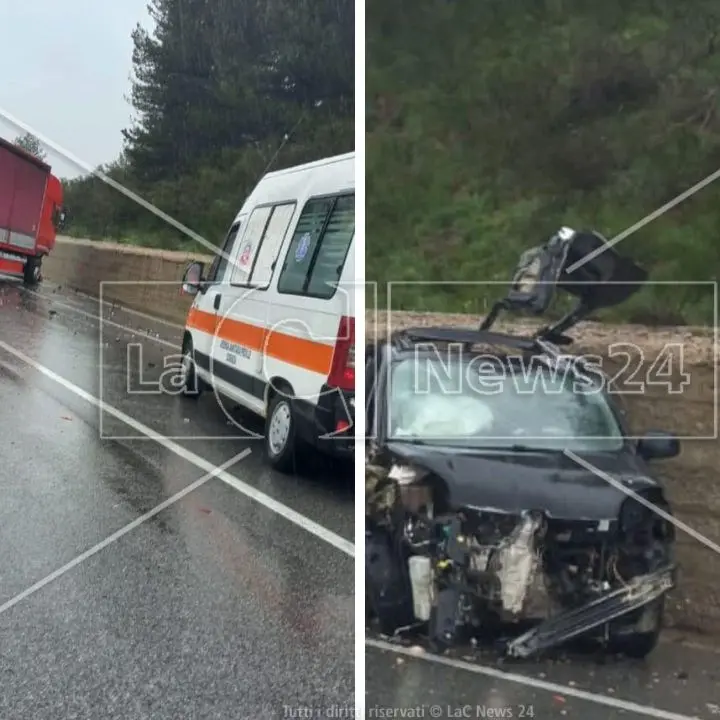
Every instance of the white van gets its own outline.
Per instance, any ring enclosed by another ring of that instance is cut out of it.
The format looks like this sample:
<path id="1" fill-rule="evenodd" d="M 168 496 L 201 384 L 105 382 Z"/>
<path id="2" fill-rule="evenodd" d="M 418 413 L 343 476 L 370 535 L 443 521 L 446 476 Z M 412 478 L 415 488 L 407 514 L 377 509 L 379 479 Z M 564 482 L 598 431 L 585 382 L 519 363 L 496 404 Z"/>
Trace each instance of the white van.
<path id="1" fill-rule="evenodd" d="M 183 291 L 195 296 L 186 321 L 183 343 L 183 393 L 193 398 L 208 388 L 265 418 L 264 444 L 270 464 L 280 471 L 292 472 L 296 450 L 302 443 L 332 454 L 353 455 L 352 427 L 354 422 L 355 353 L 354 258 L 355 211 L 354 152 L 266 174 L 245 202 L 228 231 L 222 254 L 217 255 L 205 278 L 202 263 L 190 263 L 183 279 Z"/>

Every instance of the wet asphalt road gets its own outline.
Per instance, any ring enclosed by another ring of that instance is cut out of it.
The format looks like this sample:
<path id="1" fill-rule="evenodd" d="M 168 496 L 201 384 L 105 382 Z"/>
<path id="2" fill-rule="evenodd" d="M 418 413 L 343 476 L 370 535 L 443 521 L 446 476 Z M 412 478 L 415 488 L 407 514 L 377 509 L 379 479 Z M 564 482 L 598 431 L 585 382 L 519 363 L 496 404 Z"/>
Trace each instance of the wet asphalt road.
<path id="1" fill-rule="evenodd" d="M 446 718 L 532 718 L 539 720 L 564 717 L 591 720 L 615 720 L 647 717 L 674 720 L 689 718 L 711 719 L 720 717 L 720 653 L 709 647 L 701 647 L 670 631 L 652 656 L 644 662 L 615 657 L 606 658 L 585 650 L 540 661 L 500 662 L 493 652 L 468 649 L 452 653 L 439 660 L 416 646 L 404 645 L 405 654 L 387 650 L 387 641 L 371 635 L 366 648 L 366 716 L 381 718 L 388 708 L 406 708 L 405 717 Z"/>
<path id="2" fill-rule="evenodd" d="M 156 388 L 165 357 L 176 352 L 180 330 L 105 307 L 104 316 L 130 331 L 106 323 L 101 333 L 97 302 L 44 284 L 36 295 L 12 281 L 0 280 L 0 339 L 67 381 L 45 375 L 0 347 L 0 425 L 2 429 L 0 603 L 0 718 L 15 720 L 229 718 L 291 717 L 293 709 L 310 706 L 353 706 L 353 557 L 230 486 L 214 478 L 43 586 L 18 599 L 18 595 L 205 475 L 205 471 L 83 399 L 82 391 L 99 398 L 216 466 L 249 447 L 253 452 L 227 470 L 238 479 L 351 543 L 353 534 L 353 479 L 347 468 L 321 464 L 308 468 L 303 477 L 283 477 L 265 467 L 260 445 L 239 428 L 258 431 L 257 424 L 237 414 L 226 416 L 209 395 L 195 403 L 165 394 L 137 394 L 136 390 Z M 129 374 L 127 344 L 139 343 L 132 360 Z M 140 370 L 147 385 L 137 385 Z"/>
<path id="3" fill-rule="evenodd" d="M 206 718 L 349 717 L 353 699 L 352 635 L 353 601 L 352 558 L 220 481 L 209 482 L 8 609 L 9 600 L 202 476 L 204 472 L 83 399 L 0 349 L 0 389 L 5 473 L 0 473 L 0 531 L 5 552 L 0 560 L 0 719 L 134 718 Z M 167 395 L 140 395 L 127 392 L 127 344 L 141 343 L 143 356 L 131 355 L 131 390 L 137 391 L 140 368 L 150 389 L 156 386 L 164 358 L 176 352 L 178 329 L 105 307 L 107 322 L 100 336 L 97 302 L 44 285 L 37 296 L 0 280 L 0 339 L 77 385 L 214 464 L 224 463 L 246 446 L 254 452 L 229 470 L 242 480 L 348 541 L 352 540 L 352 479 L 338 468 L 319 466 L 291 479 L 267 470 L 256 442 L 237 437 L 259 429 L 249 418 L 225 413 L 208 397 L 193 405 Z M 585 717 L 591 720 L 644 717 L 703 719 L 720 717 L 720 653 L 691 644 L 697 640 L 670 633 L 646 663 L 579 655 L 552 660 L 499 665 L 491 652 L 457 651 L 448 661 L 390 650 L 370 636 L 366 652 L 366 717 L 499 717 L 526 718 Z"/>

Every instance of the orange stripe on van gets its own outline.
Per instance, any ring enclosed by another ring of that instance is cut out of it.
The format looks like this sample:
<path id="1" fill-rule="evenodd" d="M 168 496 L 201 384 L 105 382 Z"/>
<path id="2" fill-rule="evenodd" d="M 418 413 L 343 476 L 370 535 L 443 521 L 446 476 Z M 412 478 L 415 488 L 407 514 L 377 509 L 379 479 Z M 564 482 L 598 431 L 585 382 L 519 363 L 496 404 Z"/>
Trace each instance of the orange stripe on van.
<path id="1" fill-rule="evenodd" d="M 213 314 L 204 312 L 192 307 L 189 311 L 186 324 L 188 326 L 211 335 L 215 335 L 216 316 Z"/>
<path id="2" fill-rule="evenodd" d="M 240 321 L 234 320 L 230 318 L 219 318 L 216 327 L 215 334 L 217 338 L 240 345 L 254 351 L 259 352 L 263 350 L 265 331 L 263 327 Z"/>
<path id="3" fill-rule="evenodd" d="M 322 343 L 272 330 L 265 334 L 265 352 L 269 356 L 304 368 L 326 376 L 329 374 L 333 356 L 334 348 Z"/>
<path id="4" fill-rule="evenodd" d="M 228 318 L 222 319 L 218 322 L 215 314 L 191 308 L 187 320 L 187 326 L 209 334 L 226 341 L 240 345 L 256 352 L 264 352 L 271 357 L 322 375 L 328 375 L 331 366 L 334 348 L 326 344 L 248 323 Z"/>

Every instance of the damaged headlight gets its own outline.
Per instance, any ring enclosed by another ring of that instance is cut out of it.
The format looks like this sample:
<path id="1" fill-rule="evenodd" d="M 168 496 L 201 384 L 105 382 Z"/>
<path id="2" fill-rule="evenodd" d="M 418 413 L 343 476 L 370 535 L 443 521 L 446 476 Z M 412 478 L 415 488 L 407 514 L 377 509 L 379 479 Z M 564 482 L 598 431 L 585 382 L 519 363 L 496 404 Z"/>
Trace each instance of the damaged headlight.
<path id="1" fill-rule="evenodd" d="M 622 503 L 619 520 L 620 528 L 623 533 L 633 532 L 641 528 L 648 523 L 652 515 L 652 511 L 634 498 L 629 497 Z"/>

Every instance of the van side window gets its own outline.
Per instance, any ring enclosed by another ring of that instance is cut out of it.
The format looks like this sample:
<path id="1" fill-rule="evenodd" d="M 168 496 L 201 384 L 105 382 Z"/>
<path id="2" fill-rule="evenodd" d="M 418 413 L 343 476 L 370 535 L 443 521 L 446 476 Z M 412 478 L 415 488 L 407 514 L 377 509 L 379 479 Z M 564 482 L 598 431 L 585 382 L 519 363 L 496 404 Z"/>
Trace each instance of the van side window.
<path id="1" fill-rule="evenodd" d="M 328 198 L 311 199 L 304 207 L 288 250 L 278 284 L 278 293 L 303 295 L 327 299 L 334 296 L 354 233 L 354 194 Z"/>
<path id="2" fill-rule="evenodd" d="M 222 253 L 216 254 L 209 271 L 207 281 L 213 283 L 222 282 L 227 266 L 227 258 L 232 255 L 234 243 L 237 237 L 240 227 L 239 222 L 232 225 L 224 243 L 222 249 Z"/>
<path id="3" fill-rule="evenodd" d="M 315 256 L 306 290 L 307 294 L 316 297 L 329 299 L 335 294 L 354 233 L 355 225 L 355 199 L 354 194 L 337 198 Z"/>
<path id="4" fill-rule="evenodd" d="M 270 283 L 275 265 L 297 204 L 293 202 L 258 208 L 252 213 L 244 236 L 231 282 L 237 284 L 260 289 L 266 289 Z"/>

